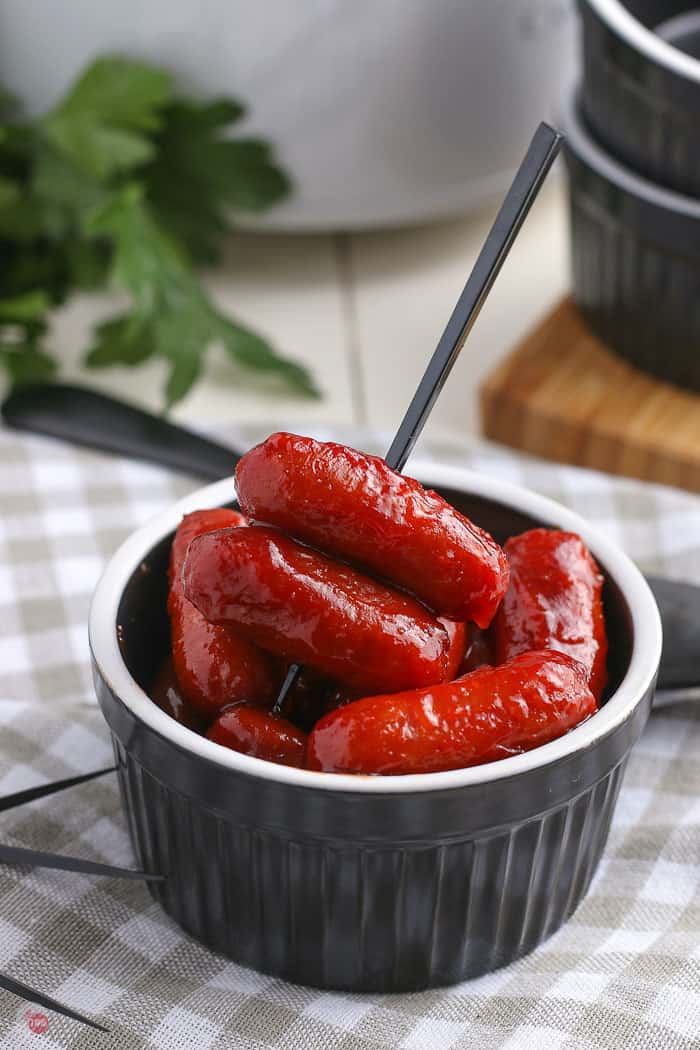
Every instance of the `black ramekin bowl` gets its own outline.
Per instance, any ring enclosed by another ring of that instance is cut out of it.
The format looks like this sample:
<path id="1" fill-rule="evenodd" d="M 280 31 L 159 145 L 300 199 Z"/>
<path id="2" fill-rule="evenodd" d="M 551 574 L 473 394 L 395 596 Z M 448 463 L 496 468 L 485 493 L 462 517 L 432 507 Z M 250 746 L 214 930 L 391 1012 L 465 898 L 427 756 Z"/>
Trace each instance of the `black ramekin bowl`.
<path id="1" fill-rule="evenodd" d="M 166 567 L 172 535 L 183 513 L 199 508 L 232 504 L 235 493 L 231 479 L 197 491 L 133 534 L 112 558 L 96 590 L 89 619 L 96 691 L 113 738 L 123 804 L 135 850 L 146 869 L 167 876 L 150 890 L 173 919 L 199 941 L 245 965 L 304 984 L 333 989 L 392 992 L 447 984 L 497 968 L 531 950 L 564 922 L 585 894 L 603 849 L 627 758 L 647 719 L 661 652 L 661 628 L 656 604 L 641 574 L 624 554 L 574 513 L 533 493 L 459 469 L 416 464 L 412 472 L 501 539 L 541 523 L 580 532 L 606 571 L 606 614 L 611 643 L 610 694 L 599 712 L 567 735 L 533 751 L 484 766 L 441 773 L 387 777 L 335 775 L 278 766 L 225 749 L 179 725 L 151 702 L 145 690 L 167 646 Z"/>
<path id="2" fill-rule="evenodd" d="M 700 0 L 579 0 L 583 29 L 583 67 L 582 106 L 584 117 L 602 144 L 617 158 L 648 178 L 684 194 L 700 196 L 700 40 L 700 19 L 688 18 L 688 11 L 699 12 Z"/>
<path id="3" fill-rule="evenodd" d="M 573 94 L 561 117 L 561 126 L 567 137 L 566 158 L 570 176 L 570 195 L 573 295 L 591 327 L 610 348 L 640 368 L 660 378 L 686 388 L 700 390 L 700 201 L 673 193 L 639 177 L 613 159 L 587 132 Z"/>

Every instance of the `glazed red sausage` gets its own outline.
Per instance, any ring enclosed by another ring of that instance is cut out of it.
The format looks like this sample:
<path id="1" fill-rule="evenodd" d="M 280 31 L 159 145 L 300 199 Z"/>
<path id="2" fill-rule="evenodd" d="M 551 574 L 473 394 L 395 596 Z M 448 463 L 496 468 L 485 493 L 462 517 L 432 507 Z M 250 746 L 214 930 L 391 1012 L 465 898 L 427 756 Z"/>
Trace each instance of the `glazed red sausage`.
<path id="1" fill-rule="evenodd" d="M 327 443 L 287 433 L 276 433 L 241 458 L 235 474 L 242 511 L 258 521 L 270 523 L 323 550 L 359 565 L 416 595 L 438 614 L 457 620 L 473 620 L 484 628 L 490 623 L 508 585 L 508 566 L 506 557 L 495 541 L 438 495 L 388 467 L 383 460 L 339 444 Z"/>
<path id="2" fill-rule="evenodd" d="M 524 653 L 501 667 L 477 670 L 455 681 L 423 689 L 361 699 L 322 717 L 308 738 L 307 767 L 317 770 L 371 774 L 402 774 L 434 772 L 471 766 L 528 750 L 561 736 L 596 710 L 596 702 L 588 686 L 586 669 L 566 655 L 552 651 Z"/>
<path id="3" fill-rule="evenodd" d="M 444 618 L 439 618 L 448 634 L 449 643 L 448 658 L 445 679 L 449 681 L 457 677 L 460 673 L 465 657 L 468 635 L 468 626 L 465 622 L 451 620 Z"/>
<path id="4" fill-rule="evenodd" d="M 305 763 L 306 735 L 289 721 L 251 706 L 238 704 L 222 712 L 207 733 L 208 739 L 236 751 L 283 765 L 303 767 Z"/>
<path id="5" fill-rule="evenodd" d="M 273 701 L 280 683 L 280 673 L 273 659 L 229 628 L 210 624 L 184 595 L 181 576 L 187 550 L 194 537 L 222 527 L 239 527 L 246 524 L 246 518 L 232 510 L 215 509 L 192 513 L 185 517 L 177 530 L 172 547 L 169 573 L 170 587 L 168 606 L 171 621 L 172 653 L 174 666 L 182 694 L 204 719 L 211 720 L 225 705 L 243 700 L 264 705 Z"/>
<path id="6" fill-rule="evenodd" d="M 197 732 L 202 732 L 205 726 L 201 718 L 188 700 L 184 697 L 176 675 L 172 657 L 168 657 L 162 664 L 158 671 L 151 687 L 150 694 L 154 703 L 179 723 Z"/>
<path id="7" fill-rule="evenodd" d="M 568 654 L 586 667 L 590 676 L 590 689 L 599 700 L 607 679 L 606 669 L 607 639 L 601 594 L 603 578 L 592 556 L 579 536 L 568 532 L 538 528 L 512 538 L 505 545 L 511 568 L 510 586 L 495 621 L 493 630 L 498 662 L 503 662 L 524 651 L 545 648 L 555 649 Z"/>
<path id="8" fill-rule="evenodd" d="M 182 594 L 182 571 L 189 545 L 196 536 L 223 528 L 242 527 L 247 525 L 247 519 L 236 511 L 226 508 L 211 508 L 193 512 L 183 516 L 172 542 L 168 573 L 170 588 Z"/>
<path id="9" fill-rule="evenodd" d="M 248 640 L 291 661 L 315 668 L 358 692 L 389 692 L 445 680 L 449 643 L 445 628 L 413 599 L 375 581 L 356 570 L 299 543 L 272 527 L 252 526 L 245 529 L 230 529 L 200 536 L 191 543 L 184 568 L 185 594 L 211 622 L 230 624 Z"/>

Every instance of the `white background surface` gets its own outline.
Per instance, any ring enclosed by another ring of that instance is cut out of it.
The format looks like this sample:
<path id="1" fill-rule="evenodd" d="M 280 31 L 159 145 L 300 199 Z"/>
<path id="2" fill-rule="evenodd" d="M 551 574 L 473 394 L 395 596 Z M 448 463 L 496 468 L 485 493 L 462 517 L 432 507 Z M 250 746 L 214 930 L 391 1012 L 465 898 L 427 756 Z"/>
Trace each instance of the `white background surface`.
<path id="1" fill-rule="evenodd" d="M 308 236 L 239 233 L 231 243 L 227 265 L 208 280 L 219 302 L 270 338 L 278 349 L 307 363 L 324 392 L 319 402 L 287 397 L 256 384 L 249 375 L 236 376 L 228 363 L 212 348 L 204 378 L 175 412 L 175 418 L 199 422 L 280 421 L 303 429 L 305 421 L 350 422 L 396 428 L 457 298 L 495 214 L 496 205 L 469 216 L 421 228 L 352 235 Z M 479 382 L 565 291 L 569 282 L 565 180 L 558 169 L 549 179 L 526 222 L 428 423 L 432 437 L 477 431 L 476 395 Z M 90 383 L 154 409 L 160 406 L 161 365 L 86 373 L 78 368 L 78 359 L 87 345 L 91 323 L 118 310 L 120 301 L 109 295 L 74 298 L 55 318 L 52 342 L 65 364 L 61 377 Z"/>
<path id="2" fill-rule="evenodd" d="M 93 55 L 120 54 L 157 63 L 174 72 L 180 89 L 207 97 L 232 94 L 248 103 L 249 115 L 235 132 L 266 136 L 294 183 L 294 194 L 255 222 L 276 230 L 365 229 L 457 214 L 505 190 L 539 119 L 556 120 L 565 85 L 570 82 L 576 62 L 576 23 L 573 0 L 263 0 L 102 0 L 60 0 L 2 0 L 0 7 L 0 72 L 3 83 L 35 114 L 51 106 Z"/>

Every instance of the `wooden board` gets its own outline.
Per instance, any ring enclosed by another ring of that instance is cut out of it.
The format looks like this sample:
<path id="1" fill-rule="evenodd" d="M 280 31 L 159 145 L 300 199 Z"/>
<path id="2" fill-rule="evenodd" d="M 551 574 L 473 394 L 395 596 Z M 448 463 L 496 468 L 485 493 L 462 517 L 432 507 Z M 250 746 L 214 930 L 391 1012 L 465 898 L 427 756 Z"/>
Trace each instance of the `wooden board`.
<path id="1" fill-rule="evenodd" d="M 700 396 L 677 389 L 638 371 L 608 351 L 587 328 L 571 300 L 565 298 L 484 382 L 480 391 L 482 431 L 488 438 L 546 458 L 700 491 Z"/>

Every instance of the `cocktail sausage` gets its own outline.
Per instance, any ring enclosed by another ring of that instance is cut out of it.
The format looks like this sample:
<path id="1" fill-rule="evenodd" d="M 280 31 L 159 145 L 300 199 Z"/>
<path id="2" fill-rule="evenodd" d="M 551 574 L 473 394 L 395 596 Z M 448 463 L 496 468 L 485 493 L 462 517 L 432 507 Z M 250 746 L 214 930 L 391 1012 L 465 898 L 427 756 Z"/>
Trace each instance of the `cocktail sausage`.
<path id="1" fill-rule="evenodd" d="M 566 655 L 552 651 L 524 653 L 501 667 L 484 667 L 450 683 L 388 695 L 367 697 L 339 708 L 320 719 L 308 739 L 307 760 L 309 768 L 322 771 L 373 774 L 402 774 L 435 772 L 472 766 L 528 750 L 559 737 L 596 710 L 596 702 L 588 686 L 586 669 Z"/>
<path id="2" fill-rule="evenodd" d="M 185 594 L 212 623 L 229 625 L 249 641 L 292 661 L 311 666 L 355 690 L 367 693 L 394 691 L 444 680 L 447 673 L 449 642 L 446 630 L 424 607 L 408 596 L 379 583 L 356 570 L 299 543 L 272 527 L 254 526 L 243 529 L 230 529 L 198 536 L 190 545 L 184 571 Z"/>
<path id="3" fill-rule="evenodd" d="M 273 524 L 301 540 L 358 565 L 416 595 L 436 613 L 457 620 L 473 620 L 483 628 L 489 625 L 508 586 L 508 563 L 503 551 L 490 535 L 472 523 L 436 493 L 425 489 L 415 480 L 395 472 L 379 458 L 336 443 L 326 443 L 287 433 L 276 433 L 247 453 L 240 461 L 235 475 L 242 511 L 258 521 Z"/>
<path id="4" fill-rule="evenodd" d="M 586 667 L 592 692 L 599 700 L 606 682 L 607 639 L 601 594 L 603 578 L 592 556 L 579 536 L 568 532 L 538 528 L 509 539 L 505 546 L 511 568 L 510 585 L 496 618 L 493 629 L 497 662 L 502 663 L 525 651 L 544 648 L 555 649 L 568 654 Z"/>
<path id="5" fill-rule="evenodd" d="M 182 585 L 182 569 L 188 547 L 194 537 L 222 527 L 240 527 L 246 524 L 245 518 L 233 510 L 213 509 L 193 513 L 186 516 L 178 528 L 172 546 L 169 574 L 170 586 L 168 609 L 171 621 L 172 654 L 175 670 L 182 694 L 205 720 L 212 720 L 225 705 L 242 700 L 265 705 L 273 701 L 282 678 L 273 658 L 241 637 L 233 629 L 209 623 L 184 595 Z"/>

